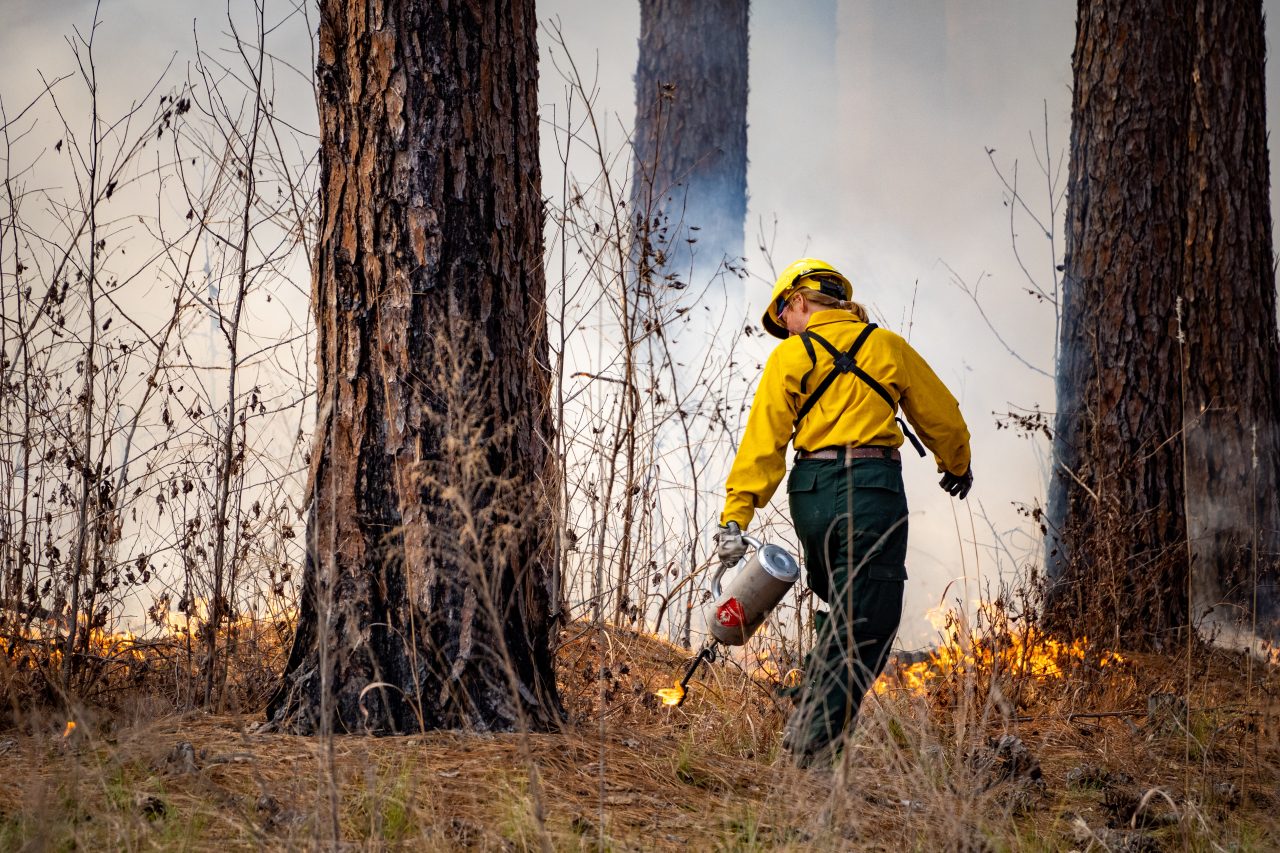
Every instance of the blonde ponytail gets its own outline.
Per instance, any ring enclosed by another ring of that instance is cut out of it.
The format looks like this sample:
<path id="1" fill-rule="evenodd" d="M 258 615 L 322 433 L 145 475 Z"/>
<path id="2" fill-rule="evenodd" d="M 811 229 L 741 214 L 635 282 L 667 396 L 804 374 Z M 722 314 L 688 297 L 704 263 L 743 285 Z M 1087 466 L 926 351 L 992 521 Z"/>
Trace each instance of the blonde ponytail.
<path id="1" fill-rule="evenodd" d="M 815 290 L 804 290 L 804 297 L 816 304 L 852 313 L 859 322 L 868 322 L 869 315 L 864 306 L 853 300 L 840 300 Z"/>

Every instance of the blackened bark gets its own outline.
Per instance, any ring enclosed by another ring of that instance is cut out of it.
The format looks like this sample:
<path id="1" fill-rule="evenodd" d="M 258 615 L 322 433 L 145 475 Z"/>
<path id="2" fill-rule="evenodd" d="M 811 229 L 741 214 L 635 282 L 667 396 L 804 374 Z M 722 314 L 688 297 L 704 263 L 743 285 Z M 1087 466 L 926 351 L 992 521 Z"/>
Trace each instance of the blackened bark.
<path id="1" fill-rule="evenodd" d="M 465 726 L 488 730 L 553 727 L 560 717 L 550 649 L 553 564 L 549 548 L 549 376 L 546 344 L 537 111 L 536 25 L 533 0 L 452 4 L 425 0 L 322 0 L 318 66 L 322 227 L 313 292 L 318 332 L 318 402 L 305 578 L 297 635 L 280 691 L 267 709 L 271 719 L 288 729 L 394 732 Z"/>
<path id="2" fill-rule="evenodd" d="M 630 200 L 642 240 L 647 238 L 661 258 L 655 267 L 683 281 L 694 266 L 710 274 L 725 259 L 739 265 L 743 250 L 746 203 L 746 115 L 748 84 L 748 0 L 640 0 L 641 26 L 636 82 L 635 166 Z"/>
<path id="3" fill-rule="evenodd" d="M 1280 490 L 1280 340 L 1278 336 L 1269 198 L 1270 174 L 1265 115 L 1265 41 L 1261 2 L 1218 3 L 1201 0 L 1195 21 L 1197 35 L 1187 136 L 1187 223 L 1183 254 L 1185 362 L 1187 377 L 1186 450 L 1187 523 L 1194 551 L 1193 619 L 1202 619 L 1206 608 L 1223 606 L 1221 616 L 1250 620 L 1256 585 L 1258 619 L 1274 638 L 1277 618 L 1276 559 L 1280 552 Z"/>
<path id="4" fill-rule="evenodd" d="M 1054 470 L 1048 505 L 1051 617 L 1073 629 L 1132 644 L 1159 643 L 1221 601 L 1251 606 L 1255 556 L 1264 594 L 1275 574 L 1267 556 L 1277 553 L 1275 487 L 1280 448 L 1274 426 L 1280 416 L 1275 288 L 1270 266 L 1271 244 L 1263 91 L 1263 33 L 1260 2 L 1132 3 L 1115 0 L 1080 0 L 1073 66 L 1075 75 Z"/>

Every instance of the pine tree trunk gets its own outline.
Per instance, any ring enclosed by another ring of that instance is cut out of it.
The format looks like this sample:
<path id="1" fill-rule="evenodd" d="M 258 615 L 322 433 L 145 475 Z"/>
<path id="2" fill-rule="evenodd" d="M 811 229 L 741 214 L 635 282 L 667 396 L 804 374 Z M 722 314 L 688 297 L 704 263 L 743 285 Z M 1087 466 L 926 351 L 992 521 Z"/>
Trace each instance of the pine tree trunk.
<path id="1" fill-rule="evenodd" d="M 684 283 L 694 265 L 709 275 L 727 257 L 732 264 L 740 263 L 743 251 L 746 204 L 748 53 L 748 0 L 640 0 L 641 30 L 636 78 L 635 164 L 630 207 L 641 220 L 639 230 L 662 255 L 655 267 Z"/>
<path id="2" fill-rule="evenodd" d="M 1280 448 L 1271 427 L 1280 415 L 1275 290 L 1272 274 L 1263 91 L 1263 28 L 1259 3 L 1127 3 L 1120 0 L 1080 0 L 1073 66 L 1075 73 L 1054 469 L 1048 505 L 1050 616 L 1069 628 L 1111 641 L 1142 644 L 1165 642 L 1224 596 L 1238 604 L 1251 604 L 1252 555 L 1276 552 L 1275 480 Z M 1255 424 L 1260 467 L 1252 468 Z M 1263 562 L 1263 578 L 1275 575 Z"/>
<path id="3" fill-rule="evenodd" d="M 286 729 L 392 732 L 467 726 L 490 731 L 554 726 L 560 715 L 552 662 L 550 514 L 551 440 L 538 150 L 536 25 L 533 0 L 452 4 L 428 0 L 321 0 L 318 94 L 321 129 L 321 231 L 313 290 L 318 336 L 318 398 L 305 578 L 297 635 L 281 688 L 267 712 Z"/>
<path id="4" fill-rule="evenodd" d="M 1257 591 L 1257 619 L 1275 638 L 1278 615 L 1276 559 L 1280 554 L 1280 432 L 1280 340 L 1278 336 L 1270 206 L 1270 173 L 1265 114 L 1265 40 L 1261 2 L 1202 2 L 1197 7 L 1195 30 L 1199 34 L 1192 71 L 1190 115 L 1187 125 L 1187 222 L 1183 256 L 1183 310 L 1186 339 L 1184 366 L 1187 374 L 1186 445 L 1187 522 L 1194 553 L 1192 603 L 1194 620 L 1204 619 L 1206 609 L 1221 607 L 1220 618 L 1251 621 Z"/>

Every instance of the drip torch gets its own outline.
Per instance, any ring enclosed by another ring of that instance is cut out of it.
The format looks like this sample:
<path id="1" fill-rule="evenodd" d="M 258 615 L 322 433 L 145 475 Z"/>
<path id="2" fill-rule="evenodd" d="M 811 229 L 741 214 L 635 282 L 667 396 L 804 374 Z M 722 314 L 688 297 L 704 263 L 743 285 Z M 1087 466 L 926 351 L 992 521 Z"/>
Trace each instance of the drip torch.
<path id="1" fill-rule="evenodd" d="M 722 590 L 721 579 L 729 567 L 723 563 L 711 580 L 712 598 L 705 608 L 711 638 L 703 645 L 680 681 L 674 687 L 660 690 L 656 693 L 666 704 L 680 706 L 686 698 L 686 687 L 693 674 L 704 660 L 714 660 L 719 645 L 744 645 L 763 623 L 766 617 L 800 578 L 799 564 L 784 548 L 744 535 L 744 541 L 755 550 L 735 565 L 736 573 Z"/>

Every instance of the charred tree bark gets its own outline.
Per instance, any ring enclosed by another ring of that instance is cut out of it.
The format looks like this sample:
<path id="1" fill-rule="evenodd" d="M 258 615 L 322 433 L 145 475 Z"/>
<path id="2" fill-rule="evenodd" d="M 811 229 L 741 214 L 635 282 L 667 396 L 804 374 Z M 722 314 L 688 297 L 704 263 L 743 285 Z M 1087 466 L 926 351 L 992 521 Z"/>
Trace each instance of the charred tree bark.
<path id="1" fill-rule="evenodd" d="M 748 86 L 748 0 L 640 0 L 641 30 L 636 78 L 635 163 L 630 201 L 640 238 L 649 240 L 655 269 L 683 280 L 695 266 L 709 275 L 724 259 L 738 265 L 743 252 L 747 189 L 746 113 Z"/>
<path id="2" fill-rule="evenodd" d="M 1140 645 L 1159 644 L 1215 609 L 1251 621 L 1255 588 L 1261 593 L 1257 615 L 1262 624 L 1274 621 L 1275 556 L 1280 549 L 1275 499 L 1280 448 L 1275 426 L 1280 420 L 1275 282 L 1272 273 L 1263 69 L 1264 45 L 1260 2 L 1126 3 L 1119 0 L 1080 0 L 1073 66 L 1075 75 L 1054 465 L 1048 505 L 1051 619 L 1106 639 Z"/>
<path id="3" fill-rule="evenodd" d="M 1187 523 L 1194 552 L 1192 602 L 1194 619 L 1201 619 L 1208 608 L 1222 608 L 1223 621 L 1247 622 L 1255 616 L 1274 640 L 1278 626 L 1277 561 L 1280 556 L 1280 432 L 1280 360 L 1270 207 L 1270 174 L 1265 115 L 1265 41 L 1261 2 L 1214 3 L 1202 0 L 1195 20 L 1198 39 L 1193 70 L 1188 139 L 1188 195 L 1187 234 L 1183 249 L 1185 354 L 1189 407 L 1185 410 Z"/>
<path id="4" fill-rule="evenodd" d="M 487 730 L 554 727 L 560 716 L 551 652 L 553 563 L 549 545 L 550 422 L 538 150 L 536 25 L 533 0 L 452 4 L 424 0 L 322 0 L 317 94 L 321 121 L 321 233 L 313 289 L 318 335 L 318 402 L 305 578 L 298 628 L 284 680 L 267 713 L 284 728 L 304 733 L 327 729 L 384 732 L 463 726 Z"/>

